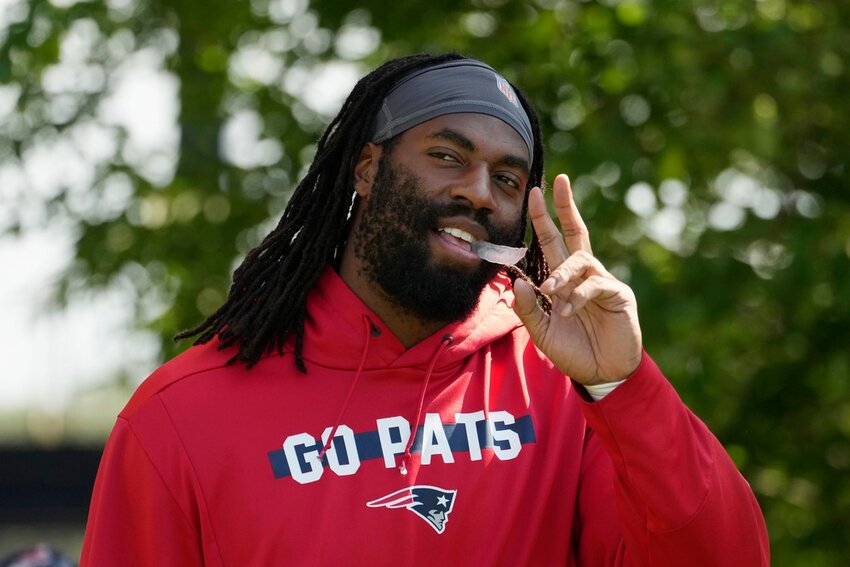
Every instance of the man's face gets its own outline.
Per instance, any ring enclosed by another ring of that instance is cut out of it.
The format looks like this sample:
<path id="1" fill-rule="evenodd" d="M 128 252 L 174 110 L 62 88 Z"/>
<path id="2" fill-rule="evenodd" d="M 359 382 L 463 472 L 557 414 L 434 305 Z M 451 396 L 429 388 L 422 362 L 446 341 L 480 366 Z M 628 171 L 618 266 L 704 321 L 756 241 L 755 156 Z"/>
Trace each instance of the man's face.
<path id="1" fill-rule="evenodd" d="M 425 320 L 444 322 L 463 319 L 475 309 L 482 288 L 502 267 L 482 261 L 470 250 L 469 237 L 517 247 L 522 240 L 521 217 L 527 179 L 527 149 L 519 136 L 508 126 L 497 119 L 480 114 L 457 114 L 437 118 L 405 132 L 381 158 L 377 175 L 352 236 L 355 255 L 360 263 L 362 274 L 375 283 L 401 308 Z"/>

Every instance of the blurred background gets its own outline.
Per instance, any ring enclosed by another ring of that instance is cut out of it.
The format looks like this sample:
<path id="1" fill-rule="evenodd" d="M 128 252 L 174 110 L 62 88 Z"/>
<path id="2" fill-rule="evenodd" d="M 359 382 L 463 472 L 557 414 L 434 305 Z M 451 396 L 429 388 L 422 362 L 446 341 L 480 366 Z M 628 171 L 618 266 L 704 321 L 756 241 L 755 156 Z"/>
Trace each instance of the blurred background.
<path id="1" fill-rule="evenodd" d="M 419 6 L 375 1 L 239 0 L 217 3 L 182 0 L 0 0 L 0 555 L 46 540 L 77 560 L 94 475 L 105 438 L 132 390 L 160 362 L 187 347 L 169 340 L 175 332 L 199 322 L 225 299 L 232 269 L 273 225 L 313 154 L 313 144 L 357 79 L 386 58 L 417 51 L 458 51 L 486 60 L 527 92 L 542 114 L 549 180 L 562 171 L 569 173 L 598 256 L 638 295 L 646 345 L 690 407 L 710 425 L 752 485 L 767 517 L 775 566 L 838 566 L 850 556 L 850 128 L 850 3 L 843 0 L 432 0 Z"/>

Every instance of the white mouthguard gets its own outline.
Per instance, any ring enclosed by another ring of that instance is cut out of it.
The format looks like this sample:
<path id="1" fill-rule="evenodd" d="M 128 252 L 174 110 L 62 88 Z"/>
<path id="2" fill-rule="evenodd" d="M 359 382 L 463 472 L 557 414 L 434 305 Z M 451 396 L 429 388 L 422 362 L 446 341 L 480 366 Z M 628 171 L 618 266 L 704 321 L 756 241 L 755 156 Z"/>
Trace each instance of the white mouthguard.
<path id="1" fill-rule="evenodd" d="M 522 247 L 512 247 L 493 244 L 489 242 L 481 240 L 477 240 L 471 244 L 472 250 L 482 259 L 491 263 L 507 265 L 513 265 L 520 261 L 526 254 L 528 248 Z"/>

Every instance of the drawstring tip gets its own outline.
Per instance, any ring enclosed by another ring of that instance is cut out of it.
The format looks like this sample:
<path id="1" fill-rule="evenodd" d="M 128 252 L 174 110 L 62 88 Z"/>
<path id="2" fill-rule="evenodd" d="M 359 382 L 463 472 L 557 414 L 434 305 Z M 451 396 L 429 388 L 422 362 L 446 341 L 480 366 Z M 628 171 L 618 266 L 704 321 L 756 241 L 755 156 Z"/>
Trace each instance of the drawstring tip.
<path id="1" fill-rule="evenodd" d="M 318 459 L 320 462 L 322 461 L 329 450 L 331 448 L 332 438 L 329 438 L 328 442 L 325 444 L 321 450 L 318 455 Z"/>
<path id="2" fill-rule="evenodd" d="M 407 475 L 407 471 L 408 473 L 406 466 L 404 462 L 403 461 L 399 467 L 399 470 L 402 475 Z"/>

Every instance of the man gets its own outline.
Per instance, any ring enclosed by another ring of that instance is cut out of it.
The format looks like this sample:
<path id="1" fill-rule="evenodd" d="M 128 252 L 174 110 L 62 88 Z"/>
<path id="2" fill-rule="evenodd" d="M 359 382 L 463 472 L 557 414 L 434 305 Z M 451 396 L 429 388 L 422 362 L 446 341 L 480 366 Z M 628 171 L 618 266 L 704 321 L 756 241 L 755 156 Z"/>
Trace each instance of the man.
<path id="1" fill-rule="evenodd" d="M 278 226 L 237 268 L 228 301 L 205 322 L 181 336 L 199 335 L 198 344 L 148 377 L 122 412 L 106 447 L 96 483 L 82 557 L 82 565 L 664 565 L 768 565 L 767 537 L 761 513 L 748 486 L 711 433 L 686 408 L 643 350 L 634 295 L 592 256 L 589 239 L 564 174 L 554 179 L 554 201 L 563 236 L 548 215 L 542 192 L 543 153 L 536 116 L 524 96 L 487 65 L 452 55 L 404 57 L 384 64 L 358 83 L 318 144 L 315 161 L 294 194 Z M 529 216 L 534 236 L 520 271 L 481 259 L 479 250 L 520 247 Z"/>

